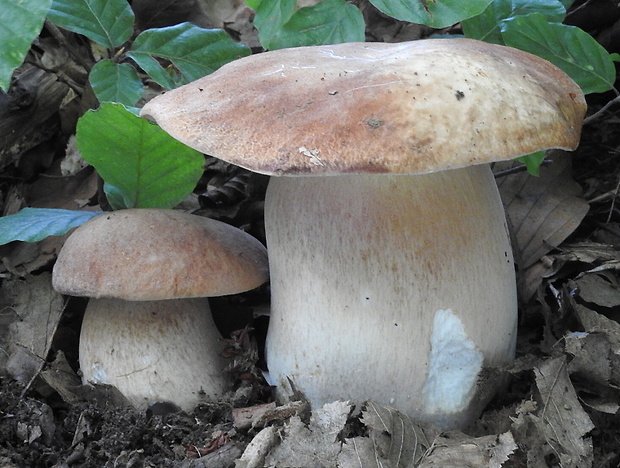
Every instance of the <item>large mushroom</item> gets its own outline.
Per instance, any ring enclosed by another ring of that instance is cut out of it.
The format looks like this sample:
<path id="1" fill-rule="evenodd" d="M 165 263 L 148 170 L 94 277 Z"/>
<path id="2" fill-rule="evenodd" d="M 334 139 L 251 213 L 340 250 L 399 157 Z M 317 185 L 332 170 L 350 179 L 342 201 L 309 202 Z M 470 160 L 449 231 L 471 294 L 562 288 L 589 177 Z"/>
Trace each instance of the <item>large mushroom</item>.
<path id="1" fill-rule="evenodd" d="M 101 214 L 76 229 L 63 246 L 53 270 L 53 285 L 56 290 L 66 295 L 90 297 L 82 325 L 79 350 L 80 365 L 85 383 L 114 385 L 137 409 L 144 409 L 156 403 L 170 403 L 189 412 L 200 402 L 221 397 L 228 387 L 223 371 L 226 362 L 219 356 L 224 344 L 212 318 L 207 297 L 233 294 L 256 288 L 268 279 L 267 252 L 260 242 L 239 229 L 217 221 L 172 210 L 132 209 Z"/>
<path id="2" fill-rule="evenodd" d="M 273 51 L 241 59 L 206 77 L 151 100 L 141 112 L 174 137 L 203 152 L 257 172 L 272 175 L 266 196 L 265 219 L 271 276 L 272 306 L 266 349 L 270 377 L 284 395 L 291 383 L 316 406 L 335 399 L 374 400 L 446 427 L 460 427 L 474 419 L 498 383 L 482 379 L 484 366 L 504 366 L 514 358 L 517 320 L 517 302 L 513 259 L 503 209 L 488 163 L 551 148 L 575 149 L 586 107 L 582 91 L 567 75 L 543 59 L 511 48 L 465 39 L 438 39 L 395 44 L 354 43 Z"/>

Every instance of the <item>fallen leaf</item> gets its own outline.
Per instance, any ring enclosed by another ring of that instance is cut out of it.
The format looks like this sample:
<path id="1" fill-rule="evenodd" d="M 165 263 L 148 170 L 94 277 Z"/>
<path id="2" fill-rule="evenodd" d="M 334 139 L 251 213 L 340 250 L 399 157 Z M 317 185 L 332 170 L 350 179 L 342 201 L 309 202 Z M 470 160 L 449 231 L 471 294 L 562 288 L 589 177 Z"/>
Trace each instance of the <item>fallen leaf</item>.
<path id="1" fill-rule="evenodd" d="M 392 408 L 382 406 L 368 401 L 362 415 L 361 422 L 367 426 L 368 436 L 346 439 L 338 459 L 338 466 L 342 468 L 412 468 L 416 467 L 425 468 L 479 468 L 483 467 L 501 468 L 518 447 L 511 432 L 479 437 L 472 437 L 458 431 L 443 432 L 438 428 L 429 424 L 417 421 Z"/>
<path id="2" fill-rule="evenodd" d="M 52 340 L 60 319 L 64 306 L 63 297 L 52 289 L 50 273 L 44 273 L 37 276 L 29 276 L 24 279 L 7 280 L 2 283 L 1 290 L 0 321 L 2 325 L 0 333 L 0 366 L 0 372 L 7 372 L 27 386 L 40 371 L 52 344 Z"/>
<path id="3" fill-rule="evenodd" d="M 344 427 L 351 410 L 352 405 L 347 402 L 338 401 L 326 404 L 322 407 L 312 411 L 308 426 L 303 422 L 299 416 L 293 416 L 284 426 L 280 433 L 281 443 L 274 448 L 268 455 L 264 461 L 267 466 L 298 468 L 336 468 L 336 461 L 342 445 L 337 439 L 338 435 Z"/>
<path id="4" fill-rule="evenodd" d="M 434 447 L 429 455 L 424 458 L 418 468 L 480 468 L 484 467 L 493 468 L 501 468 L 513 452 L 518 448 L 511 432 L 505 433 L 474 438 L 463 437 L 462 439 L 451 437 L 441 436 L 434 442 Z"/>
<path id="5" fill-rule="evenodd" d="M 377 451 L 374 457 L 382 458 L 389 461 L 391 466 L 401 468 L 415 466 L 421 459 L 430 446 L 432 441 L 436 434 L 433 430 L 428 431 L 432 426 L 427 426 L 426 430 L 431 433 L 431 441 L 427 436 L 425 429 L 422 425 L 408 416 L 392 408 L 382 406 L 372 402 L 368 402 L 361 421 L 371 430 L 370 436 Z"/>
<path id="6" fill-rule="evenodd" d="M 338 457 L 338 468 L 392 468 L 393 466 L 388 460 L 378 457 L 378 449 L 372 439 L 365 437 L 350 438 L 346 440 Z"/>
<path id="7" fill-rule="evenodd" d="M 612 374 L 612 368 L 610 359 L 610 355 L 613 353 L 610 342 L 604 333 L 572 333 L 564 336 L 564 347 L 566 352 L 573 356 L 568 366 L 569 374 L 578 374 L 599 385 L 609 385 Z"/>
<path id="8" fill-rule="evenodd" d="M 574 281 L 574 285 L 579 291 L 579 297 L 584 301 L 603 307 L 614 307 L 620 305 L 620 284 L 617 277 L 610 272 L 603 271 L 597 274 L 585 274 Z"/>
<path id="9" fill-rule="evenodd" d="M 568 374 L 565 356 L 547 360 L 534 370 L 541 403 L 538 410 L 536 424 L 545 438 L 545 442 L 549 445 L 559 460 L 561 466 L 565 468 L 585 468 L 592 465 L 593 455 L 592 439 L 585 435 L 593 429 L 594 425 L 581 406 Z"/>
<path id="10" fill-rule="evenodd" d="M 534 265 L 546 254 L 561 244 L 579 225 L 589 210 L 589 205 L 581 196 L 581 187 L 572 179 L 570 158 L 557 151 L 553 164 L 541 167 L 540 176 L 536 177 L 524 172 L 498 178 L 498 185 L 511 231 L 516 260 L 521 272 Z M 539 278 L 523 276 L 521 287 L 522 298 L 530 299 L 540 283 Z M 498 164 L 493 167 L 495 171 L 510 167 Z"/>

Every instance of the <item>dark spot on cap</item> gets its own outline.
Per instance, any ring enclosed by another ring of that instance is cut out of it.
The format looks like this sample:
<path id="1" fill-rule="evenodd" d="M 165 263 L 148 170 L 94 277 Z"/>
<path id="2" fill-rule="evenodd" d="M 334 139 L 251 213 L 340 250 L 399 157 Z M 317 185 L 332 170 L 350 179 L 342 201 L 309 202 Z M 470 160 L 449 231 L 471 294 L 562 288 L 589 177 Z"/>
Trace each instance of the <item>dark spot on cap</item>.
<path id="1" fill-rule="evenodd" d="M 374 128 L 378 128 L 382 126 L 383 124 L 383 120 L 376 118 L 371 118 L 367 120 L 367 124 L 371 127 Z"/>

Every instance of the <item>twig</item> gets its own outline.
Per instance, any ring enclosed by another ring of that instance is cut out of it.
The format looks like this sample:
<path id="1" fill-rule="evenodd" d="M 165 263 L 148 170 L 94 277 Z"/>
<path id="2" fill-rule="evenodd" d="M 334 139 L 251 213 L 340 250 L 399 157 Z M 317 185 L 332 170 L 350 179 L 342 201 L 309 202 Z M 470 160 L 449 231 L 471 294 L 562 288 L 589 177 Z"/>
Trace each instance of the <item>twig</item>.
<path id="1" fill-rule="evenodd" d="M 522 164 L 494 173 L 494 177 L 497 179 L 508 176 L 513 174 L 527 171 L 527 166 L 524 164 Z M 547 166 L 553 163 L 553 161 L 545 158 L 541 163 L 540 166 Z"/>
<path id="2" fill-rule="evenodd" d="M 584 119 L 584 125 L 586 125 L 597 119 L 604 113 L 613 105 L 620 103 L 620 94 L 613 99 L 604 105 L 603 107 L 593 114 Z"/>

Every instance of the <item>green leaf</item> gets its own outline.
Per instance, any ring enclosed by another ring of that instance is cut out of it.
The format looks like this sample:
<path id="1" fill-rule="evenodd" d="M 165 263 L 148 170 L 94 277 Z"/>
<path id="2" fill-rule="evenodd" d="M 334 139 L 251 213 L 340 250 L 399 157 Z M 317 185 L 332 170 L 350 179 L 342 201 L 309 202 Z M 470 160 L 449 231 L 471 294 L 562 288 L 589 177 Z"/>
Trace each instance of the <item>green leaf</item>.
<path id="1" fill-rule="evenodd" d="M 562 22 L 566 14 L 566 10 L 560 1 L 556 0 L 494 0 L 481 14 L 463 21 L 462 26 L 464 34 L 467 37 L 497 44 L 503 44 L 503 41 L 500 29 L 501 22 L 506 19 L 513 17 L 527 15 L 533 13 L 541 13 L 549 22 Z"/>
<path id="2" fill-rule="evenodd" d="M 482 13 L 492 0 L 371 0 L 371 3 L 382 12 L 399 20 L 422 24 L 435 28 L 443 28 L 457 23 L 463 20 Z"/>
<path id="3" fill-rule="evenodd" d="M 63 235 L 71 229 L 80 225 L 92 218 L 102 213 L 100 212 L 75 211 L 60 209 L 25 208 L 18 212 L 18 213 L 0 218 L 0 246 L 15 241 L 37 242 L 49 236 Z"/>
<path id="4" fill-rule="evenodd" d="M 171 27 L 150 29 L 145 31 L 138 36 L 134 42 L 131 50 L 127 54 L 147 73 L 158 83 L 167 88 L 174 88 L 180 85 L 210 74 L 221 66 L 240 57 L 250 55 L 250 49 L 233 41 L 225 31 L 218 29 L 204 29 L 189 23 L 182 23 Z M 163 67 L 157 59 L 164 59 L 175 67 Z"/>
<path id="5" fill-rule="evenodd" d="M 126 206 L 122 191 L 116 187 L 108 183 L 104 183 L 104 191 L 106 195 L 107 200 L 113 210 L 127 209 L 128 207 Z"/>
<path id="6" fill-rule="evenodd" d="M 106 59 L 98 62 L 92 69 L 89 76 L 89 80 L 92 88 L 99 102 L 115 102 L 130 106 L 134 106 L 139 100 L 143 93 L 143 86 L 136 70 L 132 65 L 126 63 L 118 64 L 111 60 Z"/>
<path id="7" fill-rule="evenodd" d="M 506 45 L 526 51 L 539 56 L 551 62 L 560 68 L 579 84 L 585 94 L 603 92 L 612 88 L 615 78 L 615 67 L 608 52 L 591 36 L 577 27 L 556 23 L 549 23 L 543 15 L 539 13 L 511 18 L 504 21 L 501 28 L 503 38 Z"/>
<path id="8" fill-rule="evenodd" d="M 529 173 L 534 176 L 539 176 L 540 167 L 545 157 L 546 151 L 539 151 L 534 153 L 517 158 L 517 160 L 525 164 L 528 172 Z"/>
<path id="9" fill-rule="evenodd" d="M 295 12 L 289 20 L 266 43 L 261 40 L 262 45 L 269 49 L 273 49 L 313 45 L 333 44 L 347 42 L 363 42 L 365 38 L 365 24 L 363 16 L 358 8 L 342 0 L 326 0 L 309 7 L 304 7 Z"/>
<path id="10" fill-rule="evenodd" d="M 106 183 L 116 188 L 122 197 L 123 205 L 128 208 L 171 208 L 184 199 L 192 192 L 203 172 L 204 157 L 198 152 L 175 140 L 157 126 L 136 116 L 119 104 L 103 103 L 98 110 L 88 112 L 78 121 L 76 137 L 78 148 L 86 161 L 94 166 Z"/>
<path id="11" fill-rule="evenodd" d="M 73 32 L 81 34 L 109 49 L 120 46 L 130 38 L 133 31 L 134 14 L 126 0 L 54 0 L 48 15 L 48 19 L 58 26 Z"/>
<path id="12" fill-rule="evenodd" d="M 4 0 L 0 10 L 0 88 L 8 92 L 12 74 L 15 69 L 22 64 L 24 59 L 30 48 L 32 41 L 37 38 L 42 28 L 48 10 L 51 4 L 51 0 Z"/>
<path id="13" fill-rule="evenodd" d="M 261 4 L 261 0 L 245 0 L 246 5 L 256 11 L 259 8 Z"/>
<path id="14" fill-rule="evenodd" d="M 286 22 L 292 17 L 296 10 L 296 0 L 263 0 L 258 7 L 255 8 L 255 16 L 253 23 L 259 33 L 259 40 L 264 48 L 269 49 L 269 45 L 273 39 L 277 36 Z"/>

